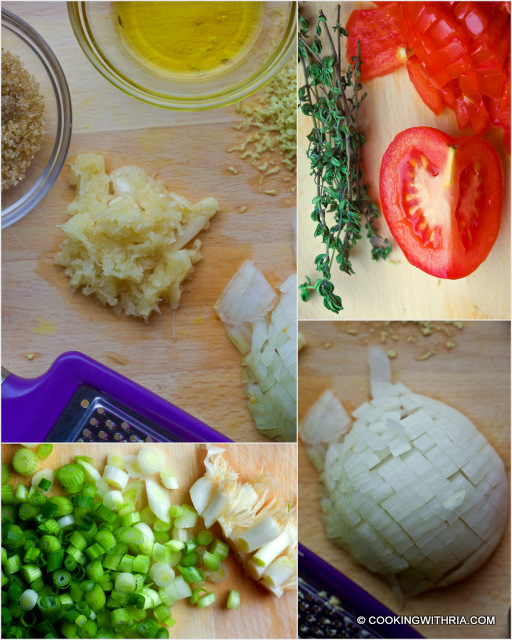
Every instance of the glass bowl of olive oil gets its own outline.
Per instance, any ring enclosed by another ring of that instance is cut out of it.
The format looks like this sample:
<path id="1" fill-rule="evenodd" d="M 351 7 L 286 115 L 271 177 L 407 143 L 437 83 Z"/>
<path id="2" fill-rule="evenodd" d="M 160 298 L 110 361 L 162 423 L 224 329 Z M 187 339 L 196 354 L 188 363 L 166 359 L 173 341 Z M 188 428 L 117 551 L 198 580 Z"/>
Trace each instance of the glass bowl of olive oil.
<path id="1" fill-rule="evenodd" d="M 187 111 L 198 111 L 220 107 L 237 102 L 260 89 L 281 69 L 296 49 L 296 3 L 276 1 L 260 2 L 252 0 L 204 1 L 123 1 L 117 2 L 68 2 L 68 12 L 74 32 L 82 49 L 95 68 L 114 85 L 134 98 L 164 108 Z"/>

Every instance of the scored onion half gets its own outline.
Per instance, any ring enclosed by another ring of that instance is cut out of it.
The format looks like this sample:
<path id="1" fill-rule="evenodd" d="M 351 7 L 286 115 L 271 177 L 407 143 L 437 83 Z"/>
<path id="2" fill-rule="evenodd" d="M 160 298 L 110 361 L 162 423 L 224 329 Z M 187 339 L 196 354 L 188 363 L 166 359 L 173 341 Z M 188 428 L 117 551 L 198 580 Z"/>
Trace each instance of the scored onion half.
<path id="1" fill-rule="evenodd" d="M 311 408 L 299 428 L 314 463 L 321 471 L 322 495 L 322 516 L 327 535 L 334 543 L 348 551 L 352 558 L 369 569 L 390 579 L 399 597 L 401 593 L 413 595 L 435 587 L 448 585 L 469 575 L 484 563 L 496 547 L 505 529 L 508 507 L 508 488 L 503 462 L 494 449 L 466 416 L 444 403 L 412 392 L 401 383 L 392 384 L 390 365 L 384 351 L 370 346 L 370 360 L 372 399 L 353 411 L 354 424 L 347 430 L 347 417 L 342 407 L 338 410 L 332 396 L 323 399 Z M 327 423 L 328 437 L 323 436 L 323 421 Z M 325 408 L 329 407 L 329 420 L 326 421 Z M 340 428 L 334 429 L 336 415 Z"/>

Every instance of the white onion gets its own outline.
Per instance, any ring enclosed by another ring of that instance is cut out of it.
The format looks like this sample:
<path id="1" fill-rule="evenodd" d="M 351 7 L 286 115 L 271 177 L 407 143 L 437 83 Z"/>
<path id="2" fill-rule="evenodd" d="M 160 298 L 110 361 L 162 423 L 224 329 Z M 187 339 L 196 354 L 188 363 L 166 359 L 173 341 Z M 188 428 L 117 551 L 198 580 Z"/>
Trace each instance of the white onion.
<path id="1" fill-rule="evenodd" d="M 215 306 L 220 317 L 226 324 L 226 332 L 244 356 L 242 379 L 248 400 L 248 407 L 256 427 L 269 438 L 281 441 L 296 441 L 296 373 L 297 351 L 296 294 L 297 288 L 296 275 L 291 276 L 279 287 L 282 294 L 278 302 L 276 294 L 261 272 L 251 262 L 246 261 L 228 284 Z M 264 317 L 273 309 L 269 321 Z"/>
<path id="2" fill-rule="evenodd" d="M 390 577 L 404 592 L 413 594 L 460 580 L 478 568 L 490 555 L 498 543 L 505 527 L 508 501 L 506 476 L 502 459 L 467 417 L 442 402 L 410 392 L 403 384 L 392 384 L 388 358 L 373 348 L 370 353 L 372 401 L 362 404 L 353 414 L 357 420 L 341 442 L 333 441 L 327 448 L 321 480 L 323 485 L 322 512 L 327 535 L 336 544 L 346 549 L 356 561 L 377 573 Z M 312 436 L 315 408 L 309 412 L 306 437 L 311 442 L 323 441 L 321 434 Z M 326 431 L 338 438 L 333 426 L 336 417 L 331 414 Z M 345 424 L 346 417 L 343 409 L 336 414 L 341 424 Z M 323 432 L 322 424 L 318 421 L 317 430 Z"/>

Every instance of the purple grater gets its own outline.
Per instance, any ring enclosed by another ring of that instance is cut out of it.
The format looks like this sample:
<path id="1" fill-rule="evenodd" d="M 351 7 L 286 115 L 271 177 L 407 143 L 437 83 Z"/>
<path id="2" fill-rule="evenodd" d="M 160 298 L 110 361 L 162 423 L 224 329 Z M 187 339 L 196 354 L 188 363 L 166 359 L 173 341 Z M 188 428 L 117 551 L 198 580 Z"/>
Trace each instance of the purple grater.
<path id="1" fill-rule="evenodd" d="M 379 624 L 369 625 L 368 620 L 369 616 L 384 617 L 396 615 L 388 609 L 364 590 L 301 544 L 299 544 L 299 555 L 298 620 L 299 638 L 392 638 L 396 640 L 410 638 L 423 638 L 420 634 L 407 624 Z M 359 619 L 361 616 L 365 619 L 364 623 Z"/>
<path id="2" fill-rule="evenodd" d="M 19 377 L 2 369 L 2 442 L 8 442 L 124 442 L 159 442 L 176 441 L 199 442 L 229 442 L 230 440 L 204 423 L 141 386 L 79 352 L 67 352 L 58 357 L 48 371 L 38 378 L 28 379 Z"/>

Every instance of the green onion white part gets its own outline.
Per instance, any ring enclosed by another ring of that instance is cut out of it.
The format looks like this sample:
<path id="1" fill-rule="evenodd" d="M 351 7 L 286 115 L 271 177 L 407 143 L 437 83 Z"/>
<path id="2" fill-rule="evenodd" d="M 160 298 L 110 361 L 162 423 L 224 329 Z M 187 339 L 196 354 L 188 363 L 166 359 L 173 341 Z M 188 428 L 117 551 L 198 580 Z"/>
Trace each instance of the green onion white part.
<path id="1" fill-rule="evenodd" d="M 223 449 L 207 444 L 207 455 L 205 459 L 206 474 L 197 481 L 190 490 L 191 499 L 195 509 L 204 518 L 207 529 L 216 521 L 221 525 L 225 537 L 250 576 L 280 597 L 285 590 L 295 589 L 297 585 L 297 527 L 294 515 L 290 512 L 289 503 L 276 494 L 276 482 L 267 475 L 255 477 L 250 483 L 239 483 L 235 472 L 222 457 Z M 286 576 L 282 584 L 276 585 L 270 579 L 265 582 L 263 578 L 274 562 L 281 557 L 286 557 L 294 567 L 291 576 Z"/>
<path id="2" fill-rule="evenodd" d="M 314 462 L 323 469 L 320 479 L 323 487 L 322 516 L 328 537 L 336 544 L 347 550 L 357 562 L 389 579 L 400 599 L 401 592 L 413 594 L 453 583 L 467 576 L 483 564 L 497 546 L 506 524 L 508 507 L 508 488 L 503 462 L 496 452 L 468 418 L 444 403 L 412 392 L 401 383 L 392 384 L 389 360 L 381 349 L 370 348 L 370 361 L 372 400 L 361 405 L 353 414 L 356 419 L 351 429 L 347 429 L 345 410 L 326 412 L 326 406 L 336 407 L 332 399 L 326 398 L 311 408 L 300 427 L 301 435 L 313 450 Z M 332 436 L 322 459 L 319 445 L 324 446 Z M 334 428 L 337 416 L 340 429 Z"/>
<path id="3" fill-rule="evenodd" d="M 157 518 L 169 524 L 170 522 L 169 510 L 171 505 L 169 495 L 167 490 L 165 490 L 154 481 L 150 479 L 146 479 L 146 490 L 149 506 Z"/>
<path id="4" fill-rule="evenodd" d="M 54 474 L 51 469 L 45 468 L 35 473 L 33 477 L 31 483 L 33 488 L 43 492 L 43 493 L 47 494 L 52 487 L 54 480 Z M 39 484 L 42 478 L 47 480 L 51 483 L 49 488 L 45 491 L 39 488 Z"/>
<path id="5" fill-rule="evenodd" d="M 178 480 L 174 472 L 168 469 L 163 469 L 165 470 L 160 471 L 160 478 L 162 483 L 167 489 L 172 490 L 178 489 L 179 485 Z"/>
<path id="6" fill-rule="evenodd" d="M 164 468 L 165 462 L 165 457 L 163 451 L 155 447 L 145 446 L 140 449 L 137 458 L 138 465 L 143 474 L 150 475 L 159 472 Z"/>
<path id="7" fill-rule="evenodd" d="M 117 490 L 122 491 L 124 490 L 128 482 L 129 478 L 128 474 L 120 468 L 106 464 L 103 474 L 103 480 L 107 482 L 107 484 Z"/>
<path id="8" fill-rule="evenodd" d="M 260 271 L 250 261 L 246 261 L 229 282 L 215 306 L 216 311 L 224 323 L 228 335 L 244 357 L 243 362 L 242 380 L 248 401 L 248 407 L 257 429 L 270 438 L 280 441 L 292 442 L 296 440 L 296 375 L 297 353 L 296 295 L 297 289 L 296 275 L 292 275 L 280 287 L 281 295 L 280 299 Z M 266 318 L 272 309 L 270 319 Z"/>

